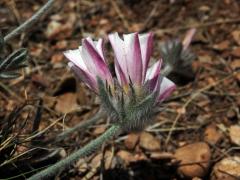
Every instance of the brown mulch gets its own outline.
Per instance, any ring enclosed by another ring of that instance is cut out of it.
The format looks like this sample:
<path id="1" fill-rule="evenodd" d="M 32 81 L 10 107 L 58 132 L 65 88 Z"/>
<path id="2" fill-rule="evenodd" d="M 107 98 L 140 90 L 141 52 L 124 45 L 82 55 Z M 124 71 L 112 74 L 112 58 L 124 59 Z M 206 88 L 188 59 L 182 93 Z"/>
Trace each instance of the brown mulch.
<path id="1" fill-rule="evenodd" d="M 198 29 L 191 46 L 192 51 L 197 55 L 197 59 L 193 62 L 194 79 L 189 79 L 173 76 L 173 81 L 177 82 L 178 88 L 170 98 L 164 104 L 165 110 L 156 117 L 156 121 L 143 132 L 129 135 L 125 134 L 110 143 L 89 157 L 81 160 L 60 175 L 61 179 L 135 179 L 139 180 L 180 179 L 184 177 L 178 171 L 179 163 L 174 156 L 175 151 L 185 145 L 197 142 L 206 142 L 210 148 L 211 158 L 203 179 L 214 179 L 213 166 L 225 157 L 240 156 L 239 150 L 240 146 L 234 136 L 240 137 L 236 130 L 230 134 L 232 126 L 240 126 L 240 35 L 240 2 L 236 0 L 195 1 L 187 0 L 180 0 L 171 4 L 166 0 L 119 0 L 115 1 L 105 0 L 96 1 L 84 0 L 80 1 L 76 0 L 66 1 L 60 0 L 54 7 L 50 14 L 43 19 L 29 31 L 7 44 L 5 50 L 6 54 L 19 47 L 26 47 L 29 51 L 28 66 L 23 72 L 20 78 L 9 81 L 0 81 L 0 117 L 4 118 L 13 110 L 25 103 L 29 104 L 20 114 L 13 134 L 20 130 L 20 138 L 28 138 L 32 133 L 33 121 L 39 118 L 39 132 L 48 128 L 42 136 L 37 138 L 35 143 L 51 139 L 64 130 L 89 118 L 95 114 L 99 106 L 99 102 L 95 95 L 81 83 L 75 80 L 73 74 L 67 67 L 67 61 L 62 54 L 63 50 L 77 48 L 83 37 L 91 36 L 95 38 L 106 37 L 108 33 L 114 32 L 125 33 L 138 31 L 143 32 L 151 31 L 155 33 L 154 58 L 159 57 L 159 45 L 161 41 L 173 38 L 183 38 L 187 30 L 193 27 Z M 44 150 L 32 149 L 41 145 L 16 142 L 16 151 L 14 157 L 25 152 L 24 156 L 18 158 L 20 163 L 14 161 L 4 168 L 0 167 L 0 178 L 12 177 L 53 163 L 78 149 L 91 140 L 95 138 L 107 128 L 107 120 L 101 120 L 95 125 L 88 128 L 83 132 L 76 133 L 60 143 L 48 144 Z M 5 34 L 18 25 L 18 18 L 22 23 L 47 1 L 31 1 L 15 0 L 17 15 L 13 12 L 5 2 L 0 2 L 0 27 Z M 27 160 L 32 163 L 32 167 L 21 167 L 22 163 Z M 40 153 L 42 158 L 48 156 L 45 161 L 39 160 Z M 22 128 L 22 123 L 27 117 L 28 121 Z M 48 154 L 56 152 L 53 158 Z M 39 110 L 42 116 L 36 115 Z M 25 177 L 20 175 L 19 180 Z M 107 50 L 111 46 L 107 45 Z"/>

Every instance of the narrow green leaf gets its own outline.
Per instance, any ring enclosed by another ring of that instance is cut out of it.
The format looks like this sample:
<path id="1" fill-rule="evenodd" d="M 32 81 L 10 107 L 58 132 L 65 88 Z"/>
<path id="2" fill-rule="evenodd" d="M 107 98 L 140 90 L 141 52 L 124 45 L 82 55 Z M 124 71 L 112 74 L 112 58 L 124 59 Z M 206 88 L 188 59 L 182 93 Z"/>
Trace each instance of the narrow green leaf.
<path id="1" fill-rule="evenodd" d="M 0 79 L 12 79 L 16 78 L 20 76 L 20 74 L 16 72 L 2 72 L 4 73 L 0 73 Z"/>
<path id="2" fill-rule="evenodd" d="M 4 38 L 1 31 L 0 29 L 0 57 L 2 52 L 3 52 L 4 44 Z"/>

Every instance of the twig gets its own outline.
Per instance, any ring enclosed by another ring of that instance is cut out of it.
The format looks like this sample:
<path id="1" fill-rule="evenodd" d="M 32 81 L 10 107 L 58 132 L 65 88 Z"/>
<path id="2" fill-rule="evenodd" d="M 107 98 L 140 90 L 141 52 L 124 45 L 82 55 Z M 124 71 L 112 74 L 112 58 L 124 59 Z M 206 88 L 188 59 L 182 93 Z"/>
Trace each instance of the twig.
<path id="1" fill-rule="evenodd" d="M 144 22 L 142 27 L 140 31 L 142 32 L 143 31 L 146 29 L 149 23 L 156 13 L 158 8 L 160 4 L 160 2 L 156 1 L 156 3 L 155 3 L 153 8 Z"/>
<path id="2" fill-rule="evenodd" d="M 9 95 L 14 96 L 18 101 L 23 102 L 24 100 L 13 91 L 6 85 L 4 83 L 0 82 L 0 88 L 4 89 L 8 94 L 9 92 Z"/>
<path id="3" fill-rule="evenodd" d="M 21 21 L 20 18 L 21 20 L 20 15 L 18 9 L 17 11 L 15 0 L 5 0 L 5 2 L 9 8 L 12 12 L 16 19 L 19 24 L 20 24 Z"/>
<path id="4" fill-rule="evenodd" d="M 58 135 L 57 135 L 55 139 L 48 142 L 52 142 L 54 141 L 55 143 L 61 141 L 67 137 L 68 137 L 73 133 L 81 130 L 86 128 L 105 116 L 104 112 L 100 110 L 95 116 L 90 119 L 86 121 L 81 122 L 72 128 L 70 128 L 66 130 Z"/>
<path id="5" fill-rule="evenodd" d="M 177 131 L 184 131 L 192 129 L 199 129 L 199 126 L 191 126 L 187 127 L 174 127 L 173 129 L 171 128 L 161 128 L 155 129 L 147 130 L 147 132 L 158 132 L 158 133 L 162 132 Z"/>
<path id="6" fill-rule="evenodd" d="M 55 1 L 56 0 L 49 0 L 46 4 L 35 13 L 31 18 L 27 20 L 22 24 L 11 32 L 4 37 L 4 41 L 6 42 L 13 38 L 19 34 L 23 32 L 33 26 L 42 16 L 48 12 L 48 11 L 52 6 Z"/>
<path id="7" fill-rule="evenodd" d="M 222 24 L 224 24 L 235 23 L 240 22 L 240 18 L 236 18 L 238 19 L 221 19 L 216 21 L 210 22 L 202 23 L 191 25 L 176 27 L 163 29 L 157 30 L 156 29 L 155 34 L 162 35 L 164 33 L 176 32 L 177 31 L 185 30 L 193 28 L 201 28 L 211 26 Z"/>
<path id="8" fill-rule="evenodd" d="M 40 131 L 36 133 L 31 136 L 30 136 L 23 140 L 25 141 L 22 142 L 26 142 L 31 140 L 41 135 L 47 131 L 49 129 L 59 122 L 62 118 L 60 118 L 58 119 L 52 123 L 47 127 L 41 131 Z"/>
<path id="9" fill-rule="evenodd" d="M 128 30 L 130 29 L 130 25 L 129 24 L 125 17 L 118 6 L 115 0 L 110 0 L 110 2 L 111 2 L 113 7 L 122 21 L 125 28 Z"/>
<path id="10" fill-rule="evenodd" d="M 34 175 L 27 180 L 37 180 L 46 179 L 55 175 L 58 173 L 60 173 L 71 165 L 79 159 L 87 156 L 92 153 L 97 149 L 105 142 L 117 135 L 121 132 L 121 127 L 117 125 L 114 125 L 110 128 L 103 134 L 82 148 L 68 156 L 68 157 L 62 160 L 40 172 Z"/>

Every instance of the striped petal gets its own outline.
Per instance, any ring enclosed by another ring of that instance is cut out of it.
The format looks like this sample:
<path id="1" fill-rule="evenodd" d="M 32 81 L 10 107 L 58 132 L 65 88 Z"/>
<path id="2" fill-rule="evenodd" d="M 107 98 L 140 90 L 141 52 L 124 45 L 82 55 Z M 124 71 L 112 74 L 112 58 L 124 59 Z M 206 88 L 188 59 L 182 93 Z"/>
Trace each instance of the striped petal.
<path id="1" fill-rule="evenodd" d="M 89 69 L 90 72 L 94 73 L 101 78 L 108 81 L 109 85 L 113 83 L 111 74 L 107 65 L 103 59 L 94 46 L 92 42 L 86 39 L 84 39 L 82 43 L 82 51 L 81 55 L 84 62 Z"/>
<path id="2" fill-rule="evenodd" d="M 146 75 L 146 80 L 149 80 L 153 78 L 159 74 L 160 74 L 161 67 L 162 63 L 162 59 L 159 60 L 153 64 L 150 68 L 148 68 Z"/>
<path id="3" fill-rule="evenodd" d="M 109 38 L 109 40 L 114 51 L 115 57 L 115 62 L 116 64 L 116 60 L 119 65 L 123 73 L 124 78 L 128 80 L 128 73 L 127 66 L 126 55 L 125 51 L 124 44 L 123 40 L 119 37 L 118 33 L 113 33 L 108 36 Z"/>
<path id="4" fill-rule="evenodd" d="M 149 87 L 150 90 L 154 90 L 157 84 L 157 82 L 159 78 L 161 67 L 162 61 L 161 59 L 155 63 L 149 68 L 148 69 L 146 75 L 146 81 L 148 81 Z"/>
<path id="5" fill-rule="evenodd" d="M 142 67 L 143 73 L 143 82 L 144 82 L 146 74 L 146 73 L 150 59 L 150 58 L 152 54 L 153 46 L 153 33 L 146 33 L 148 34 L 140 35 L 139 36 L 141 51 L 142 59 L 143 69 Z"/>
<path id="6" fill-rule="evenodd" d="M 115 70 L 117 78 L 119 83 L 122 87 L 126 87 L 128 83 L 128 82 L 118 62 L 119 61 L 115 61 Z"/>
<path id="7" fill-rule="evenodd" d="M 171 94 L 176 88 L 175 84 L 170 80 L 168 78 L 164 77 L 160 86 L 160 92 L 158 101 L 160 102 L 164 101 L 167 97 L 171 95 Z"/>
<path id="8" fill-rule="evenodd" d="M 87 67 L 81 57 L 81 54 L 79 49 L 74 49 L 76 50 L 69 50 L 65 52 L 64 53 L 65 56 L 74 64 L 80 68 L 85 71 L 88 71 Z"/>
<path id="9" fill-rule="evenodd" d="M 128 73 L 130 77 L 132 83 L 140 86 L 142 83 L 142 66 L 143 68 L 142 61 L 142 57 L 141 53 L 140 42 L 138 37 L 138 33 L 133 33 L 131 34 L 123 35 L 124 41 L 124 46 L 126 53 L 127 65 Z"/>
<path id="10" fill-rule="evenodd" d="M 97 84 L 96 77 L 95 77 L 91 74 L 85 71 L 78 66 L 74 64 L 71 62 L 69 62 L 68 65 L 74 72 L 80 80 L 84 82 L 89 88 L 96 92 L 97 92 Z"/>
<path id="11" fill-rule="evenodd" d="M 106 64 L 106 61 L 104 57 L 103 48 L 103 40 L 101 37 L 98 41 L 94 41 L 89 37 L 85 39 L 89 40 L 88 41 L 92 46 L 98 53 L 104 61 Z"/>

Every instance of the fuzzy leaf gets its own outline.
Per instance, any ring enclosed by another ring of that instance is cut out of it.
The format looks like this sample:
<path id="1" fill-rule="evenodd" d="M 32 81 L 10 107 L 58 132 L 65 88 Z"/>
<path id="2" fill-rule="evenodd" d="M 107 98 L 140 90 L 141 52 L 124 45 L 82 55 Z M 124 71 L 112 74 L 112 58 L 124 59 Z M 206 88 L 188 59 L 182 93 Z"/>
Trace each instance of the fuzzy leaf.
<path id="1" fill-rule="evenodd" d="M 152 93 L 143 99 L 143 100 L 132 106 L 130 103 L 126 110 L 126 116 L 125 120 L 121 125 L 125 131 L 131 131 L 142 130 L 148 123 L 149 120 L 150 122 L 152 115 L 153 117 L 153 111 L 154 107 L 153 107 L 155 103 L 157 98 L 158 92 L 153 92 L 155 93 Z"/>
<path id="2" fill-rule="evenodd" d="M 118 117 L 118 115 L 117 111 L 114 106 L 109 96 L 110 96 L 110 93 L 107 92 L 104 84 L 102 80 L 98 77 L 97 76 L 97 80 L 99 91 L 99 96 L 102 103 L 103 108 L 107 111 L 107 114 L 108 112 L 113 119 L 114 117 L 114 119 Z"/>
<path id="3" fill-rule="evenodd" d="M 177 40 L 173 40 L 162 44 L 160 48 L 161 54 L 163 58 L 164 62 L 173 66 L 175 66 L 177 62 L 180 58 L 180 55 L 182 50 L 182 46 L 181 42 L 180 42 Z"/>

